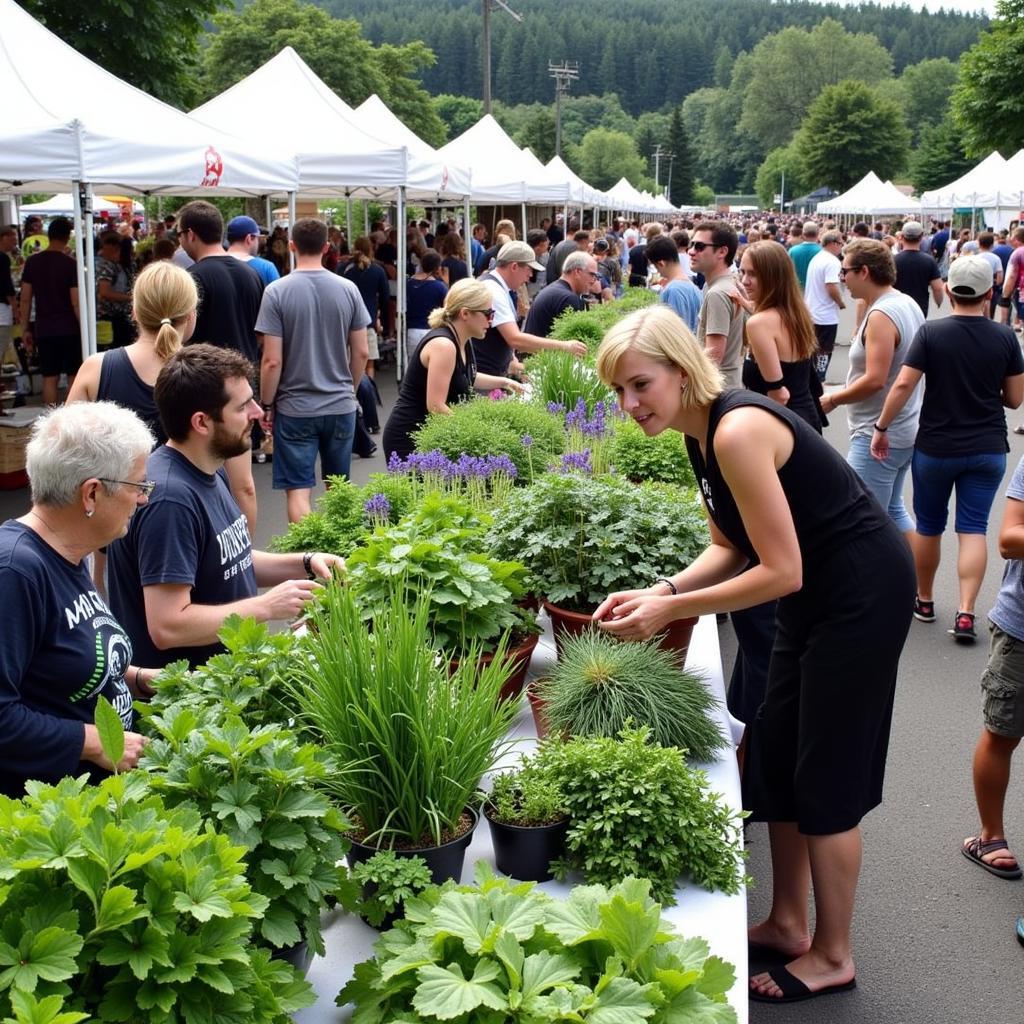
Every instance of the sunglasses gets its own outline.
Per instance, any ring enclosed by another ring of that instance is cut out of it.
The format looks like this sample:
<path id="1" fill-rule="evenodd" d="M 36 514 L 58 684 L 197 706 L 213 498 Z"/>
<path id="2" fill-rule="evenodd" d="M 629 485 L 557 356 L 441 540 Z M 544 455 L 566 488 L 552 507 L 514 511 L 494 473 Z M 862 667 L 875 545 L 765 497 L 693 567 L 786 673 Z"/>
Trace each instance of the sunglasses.
<path id="1" fill-rule="evenodd" d="M 496 311 L 492 308 L 483 310 L 479 309 L 473 310 L 473 312 L 481 313 L 489 320 L 493 319 Z"/>
<path id="2" fill-rule="evenodd" d="M 692 251 L 701 252 L 708 248 L 714 248 L 713 243 L 699 242 L 695 241 L 690 243 L 690 248 Z"/>
<path id="3" fill-rule="evenodd" d="M 143 480 L 145 481 L 131 481 L 107 478 L 97 478 L 102 482 L 125 485 L 137 488 L 141 494 L 144 494 L 147 498 L 151 496 L 157 485 L 155 481 Z"/>

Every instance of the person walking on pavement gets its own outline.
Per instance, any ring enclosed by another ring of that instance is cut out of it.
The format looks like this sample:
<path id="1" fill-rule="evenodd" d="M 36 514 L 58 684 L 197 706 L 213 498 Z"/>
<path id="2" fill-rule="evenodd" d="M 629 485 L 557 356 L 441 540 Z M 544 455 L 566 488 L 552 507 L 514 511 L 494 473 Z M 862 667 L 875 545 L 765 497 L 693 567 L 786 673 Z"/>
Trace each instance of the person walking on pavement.
<path id="1" fill-rule="evenodd" d="M 839 231 L 830 228 L 821 237 L 821 249 L 808 264 L 804 295 L 813 323 L 817 345 L 817 352 L 815 356 L 815 370 L 819 381 L 824 385 L 836 342 L 839 318 L 839 311 L 846 308 L 840 283 L 842 236 Z"/>

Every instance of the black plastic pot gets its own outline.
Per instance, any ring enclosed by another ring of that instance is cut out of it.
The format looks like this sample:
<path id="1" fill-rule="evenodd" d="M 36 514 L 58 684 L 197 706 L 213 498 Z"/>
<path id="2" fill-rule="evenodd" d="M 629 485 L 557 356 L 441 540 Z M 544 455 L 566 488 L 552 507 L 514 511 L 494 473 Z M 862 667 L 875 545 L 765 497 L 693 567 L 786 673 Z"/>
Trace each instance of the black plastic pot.
<path id="1" fill-rule="evenodd" d="M 484 810 L 490 829 L 496 864 L 500 871 L 518 880 L 543 882 L 551 879 L 550 863 L 564 854 L 565 842 L 569 826 L 569 819 L 543 826 L 523 827 L 495 821 L 489 815 L 487 805 Z"/>
<path id="2" fill-rule="evenodd" d="M 475 809 L 467 807 L 464 813 L 470 814 L 473 820 L 471 826 L 463 835 L 440 846 L 433 846 L 417 849 L 392 849 L 397 858 L 419 856 L 426 862 L 433 882 L 439 885 L 450 879 L 460 882 L 466 853 L 479 819 L 478 813 Z M 379 851 L 389 847 L 381 845 L 370 846 L 353 840 L 347 858 L 350 866 L 366 861 Z"/>
<path id="3" fill-rule="evenodd" d="M 288 962 L 298 973 L 304 976 L 308 973 L 314 954 L 308 945 L 304 940 L 290 946 L 272 949 L 271 958 Z"/>

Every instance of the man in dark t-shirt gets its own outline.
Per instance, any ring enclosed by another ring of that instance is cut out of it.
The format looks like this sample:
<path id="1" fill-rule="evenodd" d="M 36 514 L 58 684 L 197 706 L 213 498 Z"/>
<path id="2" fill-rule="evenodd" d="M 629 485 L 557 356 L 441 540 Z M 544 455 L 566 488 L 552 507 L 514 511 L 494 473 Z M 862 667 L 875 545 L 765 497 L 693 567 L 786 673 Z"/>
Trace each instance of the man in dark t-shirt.
<path id="1" fill-rule="evenodd" d="M 550 336 L 555 319 L 568 309 L 579 310 L 583 308 L 582 296 L 590 291 L 597 278 L 597 262 L 589 253 L 576 251 L 569 254 L 564 261 L 562 273 L 558 280 L 544 287 L 537 295 L 531 307 L 524 326 L 524 332 L 545 338 Z"/>
<path id="2" fill-rule="evenodd" d="M 18 321 L 17 294 L 13 282 L 11 269 L 12 265 L 9 253 L 17 247 L 17 232 L 14 226 L 0 227 L 0 366 L 2 364 L 12 340 L 12 330 L 14 323 Z"/>
<path id="3" fill-rule="evenodd" d="M 902 251 L 895 256 L 896 275 L 895 288 L 913 298 L 927 318 L 928 311 L 928 294 L 930 289 L 936 308 L 941 307 L 944 289 L 938 265 L 933 256 L 920 251 L 923 227 L 918 221 L 906 221 L 900 233 Z"/>
<path id="4" fill-rule="evenodd" d="M 194 667 L 223 649 L 216 636 L 231 613 L 262 621 L 296 619 L 317 587 L 316 578 L 328 578 L 342 560 L 331 554 L 274 554 L 253 550 L 245 518 L 231 494 L 223 470 L 225 460 L 247 450 L 252 426 L 262 414 L 250 384 L 255 369 L 237 352 L 200 343 L 178 350 L 161 371 L 153 393 L 169 442 L 154 451 L 147 463 L 147 477 L 157 483 L 149 502 L 133 516 L 127 535 L 107 548 L 111 607 L 131 638 L 137 666 L 160 667 L 183 657 Z M 257 587 L 272 587 L 259 595 Z"/>

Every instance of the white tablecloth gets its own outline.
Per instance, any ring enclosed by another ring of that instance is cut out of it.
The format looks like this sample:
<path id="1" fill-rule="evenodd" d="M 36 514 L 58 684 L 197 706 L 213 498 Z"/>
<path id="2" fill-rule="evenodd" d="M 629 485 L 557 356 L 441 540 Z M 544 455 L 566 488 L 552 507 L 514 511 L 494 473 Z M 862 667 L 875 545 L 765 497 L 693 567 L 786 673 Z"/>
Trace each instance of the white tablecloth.
<path id="1" fill-rule="evenodd" d="M 677 889 L 677 905 L 662 911 L 682 936 L 701 936 L 708 941 L 711 951 L 736 966 L 737 981 L 728 996 L 742 1024 L 748 1021 L 746 928 L 747 924 L 745 888 L 733 896 L 708 891 L 688 881 Z M 332 1024 L 350 1019 L 351 1007 L 340 1008 L 335 1005 L 336 994 L 351 977 L 355 964 L 371 957 L 378 932 L 353 915 L 335 912 L 325 920 L 326 957 L 314 959 L 307 977 L 319 997 L 316 1004 L 293 1017 L 300 1024 Z M 711 690 L 721 704 L 720 720 L 723 731 L 732 736 L 735 724 L 725 709 L 725 694 L 715 615 L 703 616 L 694 631 L 687 659 L 687 667 L 705 673 Z M 722 794 L 730 806 L 740 808 L 740 788 L 734 748 L 727 748 L 717 762 L 706 767 L 712 790 Z M 519 753 L 531 750 L 536 741 L 532 716 L 524 697 L 523 708 L 512 729 L 518 743 L 503 766 L 509 767 L 518 762 Z M 481 858 L 493 863 L 489 829 L 482 820 L 467 851 L 462 881 L 471 882 L 474 863 Z M 531 663 L 531 676 L 540 676 L 555 657 L 549 624 Z M 566 896 L 571 883 L 552 881 L 540 886 L 552 895 Z"/>

